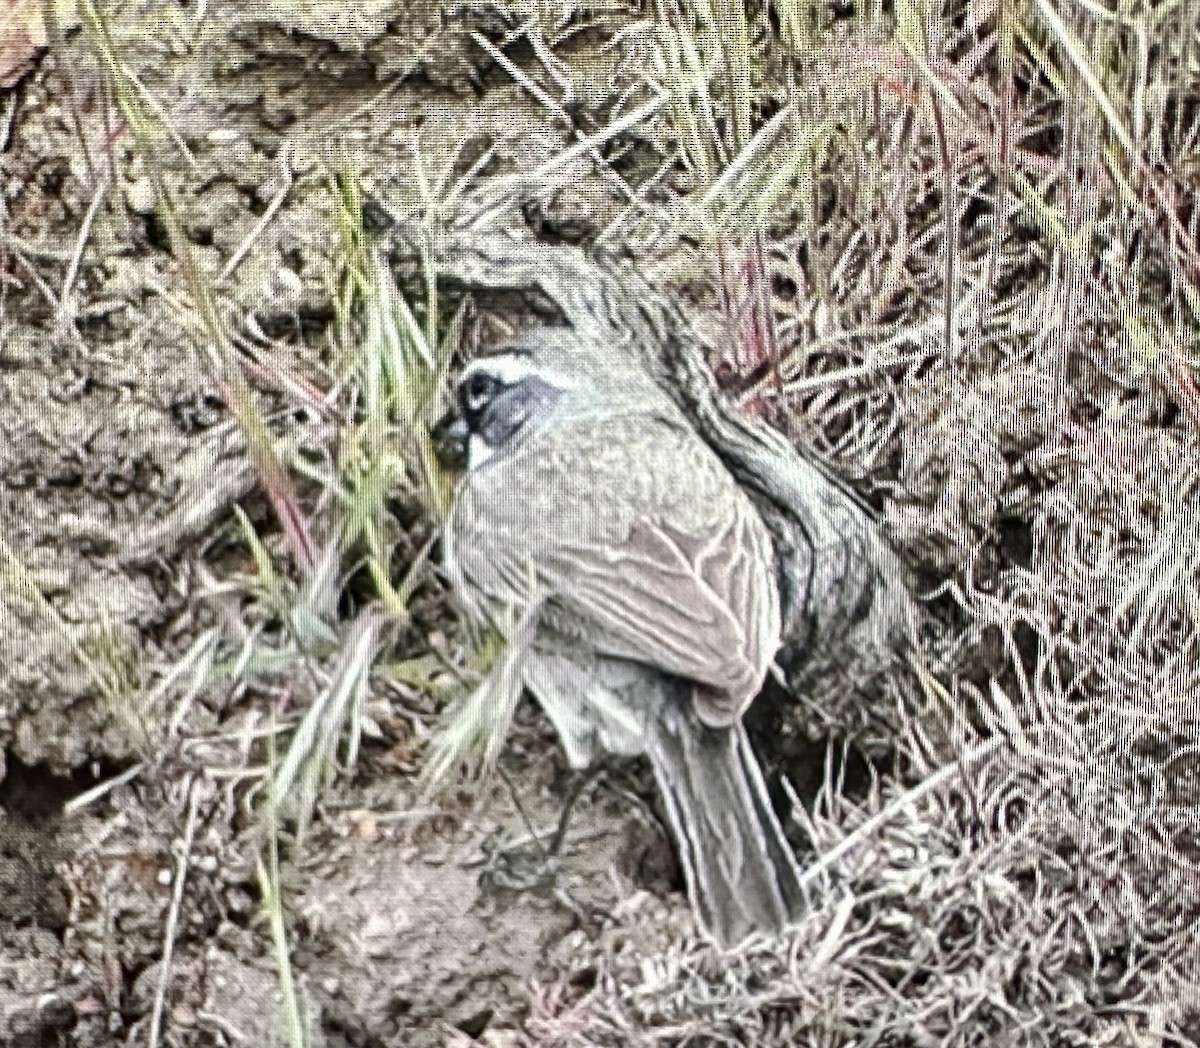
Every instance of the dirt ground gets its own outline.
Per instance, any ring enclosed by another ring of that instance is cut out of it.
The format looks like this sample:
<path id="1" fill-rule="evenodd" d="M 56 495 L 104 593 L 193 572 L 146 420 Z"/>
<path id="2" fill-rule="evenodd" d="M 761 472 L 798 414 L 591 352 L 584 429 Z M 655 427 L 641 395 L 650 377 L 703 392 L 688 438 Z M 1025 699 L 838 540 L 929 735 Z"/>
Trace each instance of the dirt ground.
<path id="1" fill-rule="evenodd" d="M 282 1044 L 279 986 L 254 875 L 255 829 L 237 798 L 251 734 L 277 696 L 206 692 L 178 732 L 160 733 L 155 710 L 115 709 L 90 678 L 80 644 L 111 673 L 145 683 L 174 664 L 223 610 L 204 598 L 204 581 L 243 567 L 229 513 L 236 500 L 259 522 L 267 516 L 239 436 L 179 314 L 177 267 L 155 212 L 154 190 L 104 81 L 91 40 L 68 10 L 55 47 L 30 47 L 26 70 L 6 97 L 5 214 L 3 537 L 38 586 L 46 604 L 7 604 L 0 711 L 5 764 L 0 825 L 0 1042 L 15 1046 L 144 1044 L 162 962 L 166 915 L 187 854 L 164 1023 L 168 1044 Z M 568 971 L 582 988 L 596 976 L 574 958 L 579 937 L 628 935 L 639 942 L 686 922 L 675 871 L 654 813 L 608 784 L 588 791 L 577 807 L 554 878 L 538 870 L 547 860 L 507 841 L 556 826 L 564 773 L 540 724 L 522 729 L 534 749 L 505 757 L 507 786 L 466 794 L 435 817 L 413 801 L 410 724 L 381 699 L 377 730 L 352 781 L 326 799 L 289 879 L 302 1019 L 314 1045 L 436 1044 L 516 1023 L 527 1013 L 531 981 Z M 511 85 L 485 86 L 478 58 L 435 10 L 407 4 L 314 5 L 313 9 L 129 7 L 117 31 L 147 92 L 168 110 L 178 150 L 160 160 L 185 203 L 184 225 L 202 265 L 214 275 L 249 241 L 249 251 L 221 287 L 305 376 L 327 374 L 330 262 L 337 248 L 327 180 L 337 162 L 357 167 L 383 197 L 412 161 L 408 146 L 417 130 L 427 156 L 442 157 L 459 137 L 495 139 L 501 162 L 545 155 L 561 141 Z M 75 816 L 62 815 L 64 801 L 139 764 L 136 777 Z M 296 415 L 286 427 L 298 446 L 317 426 Z"/>
<path id="2" fill-rule="evenodd" d="M 284 833 L 281 924 L 275 925 L 264 875 L 273 837 L 258 807 L 281 734 L 299 718 L 305 668 L 257 642 L 287 631 L 246 594 L 260 572 L 234 506 L 280 558 L 288 547 L 224 387 L 210 368 L 197 308 L 155 181 L 171 187 L 192 256 L 240 335 L 253 393 L 314 520 L 329 489 L 318 480 L 337 458 L 336 417 L 317 396 L 340 385 L 335 298 L 342 248 L 332 202 L 334 176 L 349 169 L 394 213 L 410 206 L 415 167 L 466 169 L 489 148 L 486 171 L 528 171 L 563 151 L 630 79 L 631 52 L 612 43 L 640 10 L 602 4 L 557 44 L 555 66 L 514 46 L 509 59 L 558 91 L 569 81 L 577 125 L 561 120 L 494 58 L 510 23 L 488 5 L 301 3 L 120 4 L 108 25 L 146 107 L 170 129 L 152 158 L 121 108 L 85 12 L 59 3 L 57 25 L 11 38 L 0 101 L 0 526 L 6 595 L 0 653 L 0 1043 L 14 1048 L 267 1045 L 351 1046 L 496 1044 L 769 1043 L 793 1022 L 797 1044 L 1015 1043 L 1044 1007 L 1048 1043 L 1180 1045 L 1200 1041 L 1199 985 L 1133 984 L 1132 969 L 1187 974 L 1184 958 L 1131 951 L 1113 917 L 1092 958 L 1075 942 L 1028 965 L 1083 972 L 1112 997 L 1081 1002 L 1021 974 L 1038 937 L 996 948 L 997 973 L 963 966 L 956 994 L 973 979 L 1024 1003 L 996 1009 L 970 1041 L 948 1039 L 966 1013 L 900 1021 L 883 1008 L 864 1026 L 841 1017 L 814 959 L 851 949 L 838 936 L 858 919 L 832 889 L 815 909 L 802 963 L 747 955 L 744 970 L 787 974 L 810 989 L 762 992 L 766 1017 L 699 1020 L 661 1005 L 652 988 L 674 982 L 742 987 L 713 949 L 699 945 L 644 768 L 615 766 L 581 787 L 559 854 L 543 853 L 575 783 L 537 712 L 523 707 L 495 777 L 423 799 L 415 775 L 443 699 L 389 674 L 364 698 L 358 762 L 323 792 L 300 842 Z M 1067 468 L 1045 444 L 1037 379 L 1001 366 L 966 390 L 955 375 L 924 376 L 879 460 L 840 447 L 837 422 L 795 435 L 855 478 L 930 591 L 971 562 L 986 589 L 1004 571 L 1025 573 L 1054 516 L 1034 513 Z M 958 893 L 965 856 L 947 825 L 988 840 L 1028 800 L 1004 794 L 1019 777 L 980 774 L 974 814 L 945 799 L 945 824 L 915 822 L 857 867 L 859 897 L 888 899 L 852 950 L 895 960 L 934 892 Z M 810 842 L 855 812 L 878 809 L 886 792 L 855 753 L 842 801 L 818 793 L 827 780 L 823 725 L 776 754 L 811 807 Z M 1000 885 L 979 868 L 973 903 L 931 935 L 939 957 L 992 934 L 996 913 L 1036 910 L 1048 943 L 1058 934 L 1057 896 L 1038 909 L 1044 871 L 1028 867 Z M 464 640 L 436 572 L 420 577 L 404 621 L 385 635 L 395 664 L 461 652 Z M 608 228 L 628 203 L 594 174 L 553 191 L 529 217 L 545 238 L 578 243 Z M 1186 422 L 1162 386 L 1146 384 L 1122 402 L 1142 459 L 1175 468 Z M 666 253 L 644 240 L 628 250 L 707 309 L 712 285 L 701 250 Z M 432 531 L 412 486 L 388 494 L 396 578 L 405 574 Z M 1161 871 L 1147 893 L 1170 893 L 1159 942 L 1196 941 L 1198 884 Z M 980 621 L 965 646 L 982 687 L 1032 634 Z M 966 617 L 950 592 L 930 603 L 930 650 L 954 648 Z M 652 143 L 631 135 L 614 162 L 636 184 L 663 164 Z M 1196 805 L 1195 753 L 1173 765 L 1171 805 Z M 938 1001 L 933 963 L 924 976 L 892 980 L 888 995 Z M 971 421 L 982 402 L 1001 420 L 984 434 Z M 978 465 L 972 473 L 936 457 L 950 446 Z M 961 430 L 934 445 L 920 436 L 933 423 Z M 1075 392 L 1109 388 L 1082 365 Z M 863 962 L 854 990 L 887 982 Z M 913 875 L 931 852 L 945 881 Z M 877 392 L 863 388 L 848 417 L 870 410 Z M 1081 900 L 1112 870 L 1082 873 Z M 290 976 L 280 975 L 278 928 L 285 928 Z M 604 1008 L 625 1001 L 624 1028 Z M 847 363 L 832 353 L 812 373 Z M 1077 1007 L 1090 1017 L 1071 1040 Z M 1194 828 L 1188 862 L 1200 862 Z"/>

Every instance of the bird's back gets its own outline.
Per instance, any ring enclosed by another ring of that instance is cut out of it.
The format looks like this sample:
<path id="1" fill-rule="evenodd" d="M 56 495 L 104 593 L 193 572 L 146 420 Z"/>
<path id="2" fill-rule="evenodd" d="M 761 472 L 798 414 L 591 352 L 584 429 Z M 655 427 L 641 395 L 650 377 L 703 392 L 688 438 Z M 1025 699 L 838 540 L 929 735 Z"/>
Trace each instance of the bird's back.
<path id="1" fill-rule="evenodd" d="M 751 503 L 707 446 L 684 424 L 654 411 L 630 409 L 605 414 L 598 411 L 547 427 L 465 476 L 448 529 L 448 564 L 463 584 L 455 588 L 477 595 L 483 606 L 526 605 L 532 599 L 546 600 L 546 625 L 564 638 L 607 654 L 632 659 L 708 686 L 709 719 L 732 720 L 754 696 L 778 643 L 778 604 L 769 538 Z"/>

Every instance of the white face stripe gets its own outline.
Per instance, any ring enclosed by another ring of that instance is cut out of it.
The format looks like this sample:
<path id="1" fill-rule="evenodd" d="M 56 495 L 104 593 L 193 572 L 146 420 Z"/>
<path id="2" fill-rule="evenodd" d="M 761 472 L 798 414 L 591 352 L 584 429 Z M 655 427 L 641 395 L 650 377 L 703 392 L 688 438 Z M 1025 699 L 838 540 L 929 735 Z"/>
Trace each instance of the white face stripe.
<path id="1" fill-rule="evenodd" d="M 526 355 L 514 353 L 502 353 L 494 355 L 477 358 L 463 371 L 462 381 L 479 372 L 493 376 L 506 386 L 515 385 L 528 377 L 536 377 L 542 381 L 561 389 L 570 389 L 578 385 L 578 380 L 555 372 L 548 372 L 538 366 L 534 360 Z"/>
<path id="2" fill-rule="evenodd" d="M 477 434 L 471 434 L 468 439 L 468 470 L 472 470 L 484 464 L 494 453 L 494 449 Z"/>

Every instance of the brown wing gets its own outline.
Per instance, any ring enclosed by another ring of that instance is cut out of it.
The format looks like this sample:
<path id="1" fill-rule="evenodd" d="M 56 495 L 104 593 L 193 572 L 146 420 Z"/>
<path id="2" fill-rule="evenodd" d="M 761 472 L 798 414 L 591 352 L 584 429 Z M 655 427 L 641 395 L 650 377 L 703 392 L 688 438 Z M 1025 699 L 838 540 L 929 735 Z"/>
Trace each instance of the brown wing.
<path id="1" fill-rule="evenodd" d="M 734 512 L 709 533 L 686 532 L 663 520 L 638 520 L 617 549 L 602 549 L 583 543 L 566 544 L 553 558 L 553 567 L 572 580 L 563 599 L 594 627 L 593 644 L 603 653 L 628 658 L 695 681 L 705 687 L 698 699 L 702 716 L 710 723 L 729 723 L 736 719 L 757 693 L 778 644 L 779 627 L 776 591 L 770 573 L 770 554 L 756 518 L 747 519 L 740 499 Z"/>
<path id="2" fill-rule="evenodd" d="M 447 540 L 453 540 L 453 569 L 468 587 L 496 602 L 522 604 L 537 596 L 550 598 L 555 629 L 569 633 L 603 653 L 633 660 L 699 682 L 698 711 L 710 724 L 734 721 L 758 690 L 779 642 L 779 613 L 769 538 L 753 507 L 709 449 L 692 432 L 648 415 L 589 421 L 532 444 L 509 461 L 481 469 L 463 484 Z"/>

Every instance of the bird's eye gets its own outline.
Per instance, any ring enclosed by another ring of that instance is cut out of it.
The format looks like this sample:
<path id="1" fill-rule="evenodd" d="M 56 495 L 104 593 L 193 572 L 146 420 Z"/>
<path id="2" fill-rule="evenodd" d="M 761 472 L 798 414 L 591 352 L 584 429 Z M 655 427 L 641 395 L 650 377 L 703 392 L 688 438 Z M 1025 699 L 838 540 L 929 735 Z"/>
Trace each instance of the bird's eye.
<path id="1" fill-rule="evenodd" d="M 500 386 L 500 382 L 495 376 L 482 372 L 476 372 L 468 378 L 461 388 L 462 407 L 468 412 L 473 413 L 478 412 L 492 400 Z"/>

